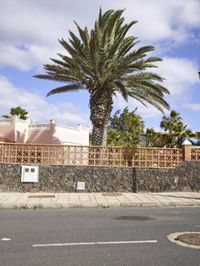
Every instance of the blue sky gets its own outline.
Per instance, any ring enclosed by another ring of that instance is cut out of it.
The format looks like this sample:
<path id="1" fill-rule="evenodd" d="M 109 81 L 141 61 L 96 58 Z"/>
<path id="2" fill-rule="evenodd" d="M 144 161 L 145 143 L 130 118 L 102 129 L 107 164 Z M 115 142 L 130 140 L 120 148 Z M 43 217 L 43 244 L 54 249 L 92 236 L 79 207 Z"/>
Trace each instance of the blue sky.
<path id="1" fill-rule="evenodd" d="M 91 29 L 100 7 L 105 11 L 109 9 L 125 9 L 124 14 L 126 21 L 137 20 L 137 24 L 131 28 L 129 34 L 137 36 L 140 41 L 139 45 L 153 45 L 155 49 L 153 55 L 160 56 L 163 60 L 154 71 L 165 78 L 164 85 L 169 89 L 171 94 L 167 98 L 171 108 L 179 112 L 187 125 L 193 130 L 200 130 L 200 80 L 198 74 L 200 70 L 200 0 L 150 0 L 83 0 L 75 0 L 0 0 L 0 114 L 7 114 L 10 108 L 19 105 L 26 109 L 34 122 L 46 122 L 50 119 L 55 119 L 58 124 L 73 125 L 80 123 L 84 125 L 90 125 L 89 116 L 89 94 L 83 91 L 63 94 L 46 97 L 47 92 L 58 85 L 54 82 L 36 79 L 31 76 L 43 73 L 42 65 L 50 62 L 49 58 L 56 58 L 58 52 L 65 53 L 57 40 L 62 37 L 68 39 L 68 29 L 75 31 L 74 19 L 82 26 L 86 25 Z M 151 106 L 145 107 L 137 102 L 130 99 L 127 104 L 120 96 L 114 99 L 113 111 L 128 106 L 130 111 L 137 107 L 137 113 L 141 115 L 147 127 L 158 129 L 162 114 Z"/>

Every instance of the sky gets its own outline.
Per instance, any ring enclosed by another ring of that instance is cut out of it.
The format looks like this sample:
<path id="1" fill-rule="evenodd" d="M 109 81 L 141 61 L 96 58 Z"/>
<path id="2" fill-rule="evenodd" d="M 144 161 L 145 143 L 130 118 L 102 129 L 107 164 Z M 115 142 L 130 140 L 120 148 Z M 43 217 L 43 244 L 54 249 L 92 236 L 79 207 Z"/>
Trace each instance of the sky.
<path id="1" fill-rule="evenodd" d="M 49 58 L 58 58 L 57 53 L 66 53 L 57 40 L 63 38 L 68 40 L 68 30 L 76 31 L 74 20 L 82 27 L 87 26 L 91 29 L 101 7 L 104 12 L 110 9 L 124 9 L 124 16 L 127 23 L 133 20 L 139 21 L 130 29 L 129 34 L 137 37 L 139 41 L 138 47 L 145 45 L 153 45 L 156 49 L 151 55 L 162 57 L 162 62 L 157 63 L 158 68 L 153 70 L 165 79 L 162 85 L 169 89 L 170 93 L 166 98 L 171 108 L 179 112 L 185 123 L 194 131 L 200 130 L 200 80 L 198 74 L 200 67 L 200 0 L 90 0 L 0 0 L 0 115 L 9 113 L 10 108 L 20 106 L 28 111 L 29 115 L 33 122 L 47 122 L 52 118 L 59 124 L 73 126 L 79 124 L 90 126 L 89 95 L 87 91 L 70 92 L 46 97 L 48 91 L 58 86 L 56 82 L 33 78 L 33 75 L 44 73 L 43 64 L 51 63 Z M 130 111 L 137 109 L 137 114 L 141 115 L 147 127 L 158 130 L 163 114 L 150 105 L 146 107 L 134 100 L 130 99 L 126 103 L 119 94 L 114 98 L 113 113 L 119 109 L 123 110 L 127 105 Z M 169 116 L 169 111 L 165 111 L 165 115 Z"/>

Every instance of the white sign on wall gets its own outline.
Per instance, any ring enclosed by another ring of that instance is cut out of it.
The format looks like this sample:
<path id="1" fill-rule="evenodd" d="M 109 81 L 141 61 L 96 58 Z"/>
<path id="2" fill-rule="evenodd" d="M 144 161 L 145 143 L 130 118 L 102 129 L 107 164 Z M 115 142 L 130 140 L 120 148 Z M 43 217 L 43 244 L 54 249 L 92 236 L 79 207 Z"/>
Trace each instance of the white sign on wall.
<path id="1" fill-rule="evenodd" d="M 77 190 L 85 190 L 85 182 L 77 182 Z"/>
<path id="2" fill-rule="evenodd" d="M 37 166 L 22 166 L 21 173 L 21 182 L 38 182 L 39 171 L 39 167 Z"/>

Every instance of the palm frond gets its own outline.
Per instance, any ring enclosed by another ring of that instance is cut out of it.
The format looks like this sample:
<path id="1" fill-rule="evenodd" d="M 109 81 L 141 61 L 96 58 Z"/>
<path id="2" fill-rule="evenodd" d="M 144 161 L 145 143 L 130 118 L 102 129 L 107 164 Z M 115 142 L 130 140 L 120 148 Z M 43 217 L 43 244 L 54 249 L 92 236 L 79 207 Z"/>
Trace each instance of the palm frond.
<path id="1" fill-rule="evenodd" d="M 78 83 L 76 84 L 72 84 L 56 88 L 48 92 L 47 97 L 51 95 L 65 92 L 73 91 L 79 89 L 83 88 L 82 87 L 80 83 L 79 85 Z"/>
<path id="2" fill-rule="evenodd" d="M 114 84 L 115 82 L 115 84 L 119 89 L 123 97 L 127 102 L 128 99 L 128 91 L 127 87 L 123 84 L 124 83 L 119 80 L 115 80 Z"/>
<path id="3" fill-rule="evenodd" d="M 142 101 L 146 101 L 146 102 L 151 104 L 161 111 L 163 112 L 163 107 L 167 109 L 169 109 L 169 105 L 168 104 L 164 99 L 164 93 L 169 94 L 169 93 L 168 89 L 158 83 L 154 82 L 154 80 L 161 81 L 162 81 L 162 79 L 159 75 L 152 73 L 149 72 L 145 73 L 141 73 L 136 75 L 132 75 L 127 78 L 127 82 L 129 87 L 129 96 L 133 97 L 134 94 L 138 97 L 142 99 Z"/>

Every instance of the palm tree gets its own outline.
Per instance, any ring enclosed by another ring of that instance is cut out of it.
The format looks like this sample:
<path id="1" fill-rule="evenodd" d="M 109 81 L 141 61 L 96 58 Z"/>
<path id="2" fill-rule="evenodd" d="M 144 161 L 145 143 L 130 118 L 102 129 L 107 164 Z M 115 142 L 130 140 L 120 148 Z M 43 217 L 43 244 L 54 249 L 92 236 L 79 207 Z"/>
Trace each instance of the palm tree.
<path id="1" fill-rule="evenodd" d="M 169 117 L 163 116 L 161 123 L 160 122 L 160 127 L 166 131 L 168 130 L 169 132 L 173 131 L 178 122 L 182 121 L 182 119 L 180 115 L 180 113 L 179 113 L 174 110 L 172 110 Z"/>
<path id="2" fill-rule="evenodd" d="M 193 137 L 194 135 L 190 129 L 187 129 L 187 125 L 185 125 L 179 113 L 173 110 L 172 110 L 169 117 L 163 116 L 160 126 L 167 134 L 166 135 L 166 146 L 169 147 L 180 147 L 184 139 L 188 137 Z"/>
<path id="3" fill-rule="evenodd" d="M 84 89 L 88 91 L 90 95 L 89 105 L 91 113 L 90 118 L 93 126 L 92 135 L 92 145 L 106 145 L 106 130 L 109 118 L 112 110 L 113 98 L 118 92 L 122 94 L 123 98 L 127 100 L 129 96 L 145 105 L 148 103 L 153 105 L 163 113 L 163 108 L 169 109 L 169 105 L 164 99 L 164 94 L 169 94 L 168 90 L 158 83 L 164 80 L 157 74 L 150 72 L 143 72 L 147 68 L 156 67 L 153 63 L 162 60 L 156 57 L 146 58 L 146 53 L 153 51 L 154 47 L 150 46 L 146 46 L 133 50 L 131 49 L 137 44 L 136 37 L 131 36 L 127 36 L 127 32 L 137 21 L 133 21 L 128 24 L 124 24 L 123 10 L 109 10 L 103 14 L 100 8 L 99 16 L 96 21 L 93 29 L 89 32 L 86 26 L 83 30 L 75 21 L 79 35 L 75 35 L 73 32 L 69 31 L 69 40 L 68 42 L 63 39 L 59 40 L 60 44 L 64 47 L 67 52 L 65 55 L 59 54 L 60 59 L 51 59 L 54 64 L 45 64 L 44 67 L 46 74 L 36 75 L 37 78 L 64 82 L 65 85 L 51 90 L 47 95 L 48 96 L 53 94 Z"/>
<path id="4" fill-rule="evenodd" d="M 147 128 L 146 131 L 145 135 L 146 137 L 146 146 L 149 147 L 163 147 L 165 145 L 164 142 L 164 137 L 160 132 L 156 132 L 153 128 Z"/>
<path id="5" fill-rule="evenodd" d="M 20 118 L 20 119 L 25 120 L 28 118 L 27 114 L 28 116 L 28 112 L 26 110 L 19 106 L 15 107 L 14 107 L 10 109 L 10 114 L 8 115 L 3 115 L 3 117 L 7 118 L 11 118 L 11 116 L 16 115 Z"/>

